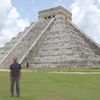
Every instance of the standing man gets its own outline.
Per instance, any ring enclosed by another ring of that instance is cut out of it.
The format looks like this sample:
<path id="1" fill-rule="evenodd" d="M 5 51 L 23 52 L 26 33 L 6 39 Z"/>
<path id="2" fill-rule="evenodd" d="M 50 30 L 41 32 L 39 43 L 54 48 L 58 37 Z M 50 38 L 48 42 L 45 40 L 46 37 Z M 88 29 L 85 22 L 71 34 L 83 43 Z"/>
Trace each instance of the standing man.
<path id="1" fill-rule="evenodd" d="M 14 96 L 14 85 L 16 81 L 16 92 L 18 98 L 20 95 L 20 84 L 21 70 L 22 68 L 20 64 L 18 64 L 17 59 L 18 58 L 13 58 L 13 62 L 10 66 L 10 73 L 11 87 L 10 88 L 11 96 Z"/>

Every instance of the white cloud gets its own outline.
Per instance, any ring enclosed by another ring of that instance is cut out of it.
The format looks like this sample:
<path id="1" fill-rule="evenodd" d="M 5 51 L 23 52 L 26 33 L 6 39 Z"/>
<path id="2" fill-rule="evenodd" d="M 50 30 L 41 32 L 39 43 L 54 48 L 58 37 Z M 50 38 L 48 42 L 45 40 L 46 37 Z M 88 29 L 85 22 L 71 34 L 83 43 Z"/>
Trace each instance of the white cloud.
<path id="1" fill-rule="evenodd" d="M 99 2 L 100 2 L 100 0 L 96 0 Z"/>
<path id="2" fill-rule="evenodd" d="M 9 0 L 7 0 L 3 1 L 5 0 L 0 0 L 0 10 L 3 11 L 1 10 L 5 11 L 12 7 L 11 1 Z M 3 5 L 3 9 L 2 7 Z"/>
<path id="3" fill-rule="evenodd" d="M 95 3 L 95 0 L 84 0 L 84 3 L 83 0 L 74 0 L 74 2 L 71 6 L 72 13 L 73 17 L 73 22 L 77 25 L 83 30 L 97 42 L 100 43 L 100 8 L 98 7 L 98 3 Z M 100 2 L 100 0 L 97 1 Z"/>
<path id="4" fill-rule="evenodd" d="M 11 11 L 9 13 L 8 18 L 12 19 L 16 19 L 21 16 L 19 14 L 15 7 L 12 7 Z"/>
<path id="5" fill-rule="evenodd" d="M 12 5 L 11 0 L 0 0 L 0 46 L 3 46 L 6 42 L 10 41 L 10 40 L 12 37 L 17 35 L 19 33 L 17 32 L 23 31 L 26 26 L 29 25 L 28 20 L 21 18 L 20 14 L 19 13 L 15 7 L 13 6 Z"/>
<path id="6" fill-rule="evenodd" d="M 100 0 L 97 0 L 97 4 L 100 9 Z"/>
<path id="7" fill-rule="evenodd" d="M 9 0 L 5 0 L 4 2 L 4 0 L 0 0 L 0 36 L 1 34 L 2 29 L 5 25 L 5 21 L 7 20 L 5 20 L 7 17 L 7 13 L 12 6 L 10 1 Z"/>

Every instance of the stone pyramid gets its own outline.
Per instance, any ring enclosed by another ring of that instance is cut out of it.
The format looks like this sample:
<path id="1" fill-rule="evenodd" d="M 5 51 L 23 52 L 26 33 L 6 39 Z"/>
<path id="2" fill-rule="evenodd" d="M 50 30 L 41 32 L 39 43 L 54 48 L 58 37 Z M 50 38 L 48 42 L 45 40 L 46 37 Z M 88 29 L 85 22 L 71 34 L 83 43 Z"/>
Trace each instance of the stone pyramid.
<path id="1" fill-rule="evenodd" d="M 82 67 L 87 67 L 91 68 L 92 67 L 99 66 L 100 64 L 100 46 L 87 35 L 83 32 L 78 29 L 77 26 L 72 23 L 72 14 L 64 8 L 60 6 L 57 7 L 46 10 L 41 11 L 39 12 L 38 21 L 33 23 L 22 32 L 21 32 L 9 42 L 5 44 L 6 45 L 2 48 L 0 48 L 0 67 L 7 68 L 11 63 L 13 57 L 17 57 L 19 59 L 19 63 L 20 63 L 25 67 L 28 62 L 29 66 L 37 68 L 58 67 L 58 68 L 63 67 L 69 67 L 73 68 Z"/>

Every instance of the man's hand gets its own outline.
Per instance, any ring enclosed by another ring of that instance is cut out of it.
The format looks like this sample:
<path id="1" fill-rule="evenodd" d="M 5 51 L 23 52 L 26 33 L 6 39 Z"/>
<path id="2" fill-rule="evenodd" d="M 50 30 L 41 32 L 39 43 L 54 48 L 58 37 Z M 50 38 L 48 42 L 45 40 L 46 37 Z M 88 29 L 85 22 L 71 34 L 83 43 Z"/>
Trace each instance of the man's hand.
<path id="1" fill-rule="evenodd" d="M 10 81 L 12 79 L 11 75 L 10 77 Z"/>
<path id="2" fill-rule="evenodd" d="M 19 79 L 21 79 L 21 76 L 19 76 Z"/>

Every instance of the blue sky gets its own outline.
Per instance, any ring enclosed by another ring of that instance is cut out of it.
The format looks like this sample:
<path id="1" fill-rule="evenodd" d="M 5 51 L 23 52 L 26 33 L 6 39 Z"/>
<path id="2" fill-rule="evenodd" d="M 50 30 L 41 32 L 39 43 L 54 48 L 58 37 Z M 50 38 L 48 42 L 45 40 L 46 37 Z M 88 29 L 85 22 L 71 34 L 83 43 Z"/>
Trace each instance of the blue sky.
<path id="1" fill-rule="evenodd" d="M 31 21 L 37 20 L 38 12 L 38 11 L 42 11 L 41 10 L 50 8 L 61 5 L 65 6 L 68 10 L 70 10 L 70 6 L 68 5 L 71 5 L 72 1 L 73 0 L 63 0 L 63 3 L 62 0 L 12 0 L 13 7 L 14 5 L 18 11 L 23 18 L 28 19 Z"/>
<path id="2" fill-rule="evenodd" d="M 25 27 L 29 26 L 31 22 L 39 20 L 38 19 L 38 11 L 39 11 L 50 8 L 58 6 L 62 6 L 64 7 L 72 13 L 72 22 L 78 26 L 79 28 L 85 32 L 93 39 L 98 43 L 100 43 L 100 0 L 0 0 L 0 46 L 4 46 L 5 43 L 11 40 L 11 38 L 17 35 L 17 34 L 25 29 Z"/>

